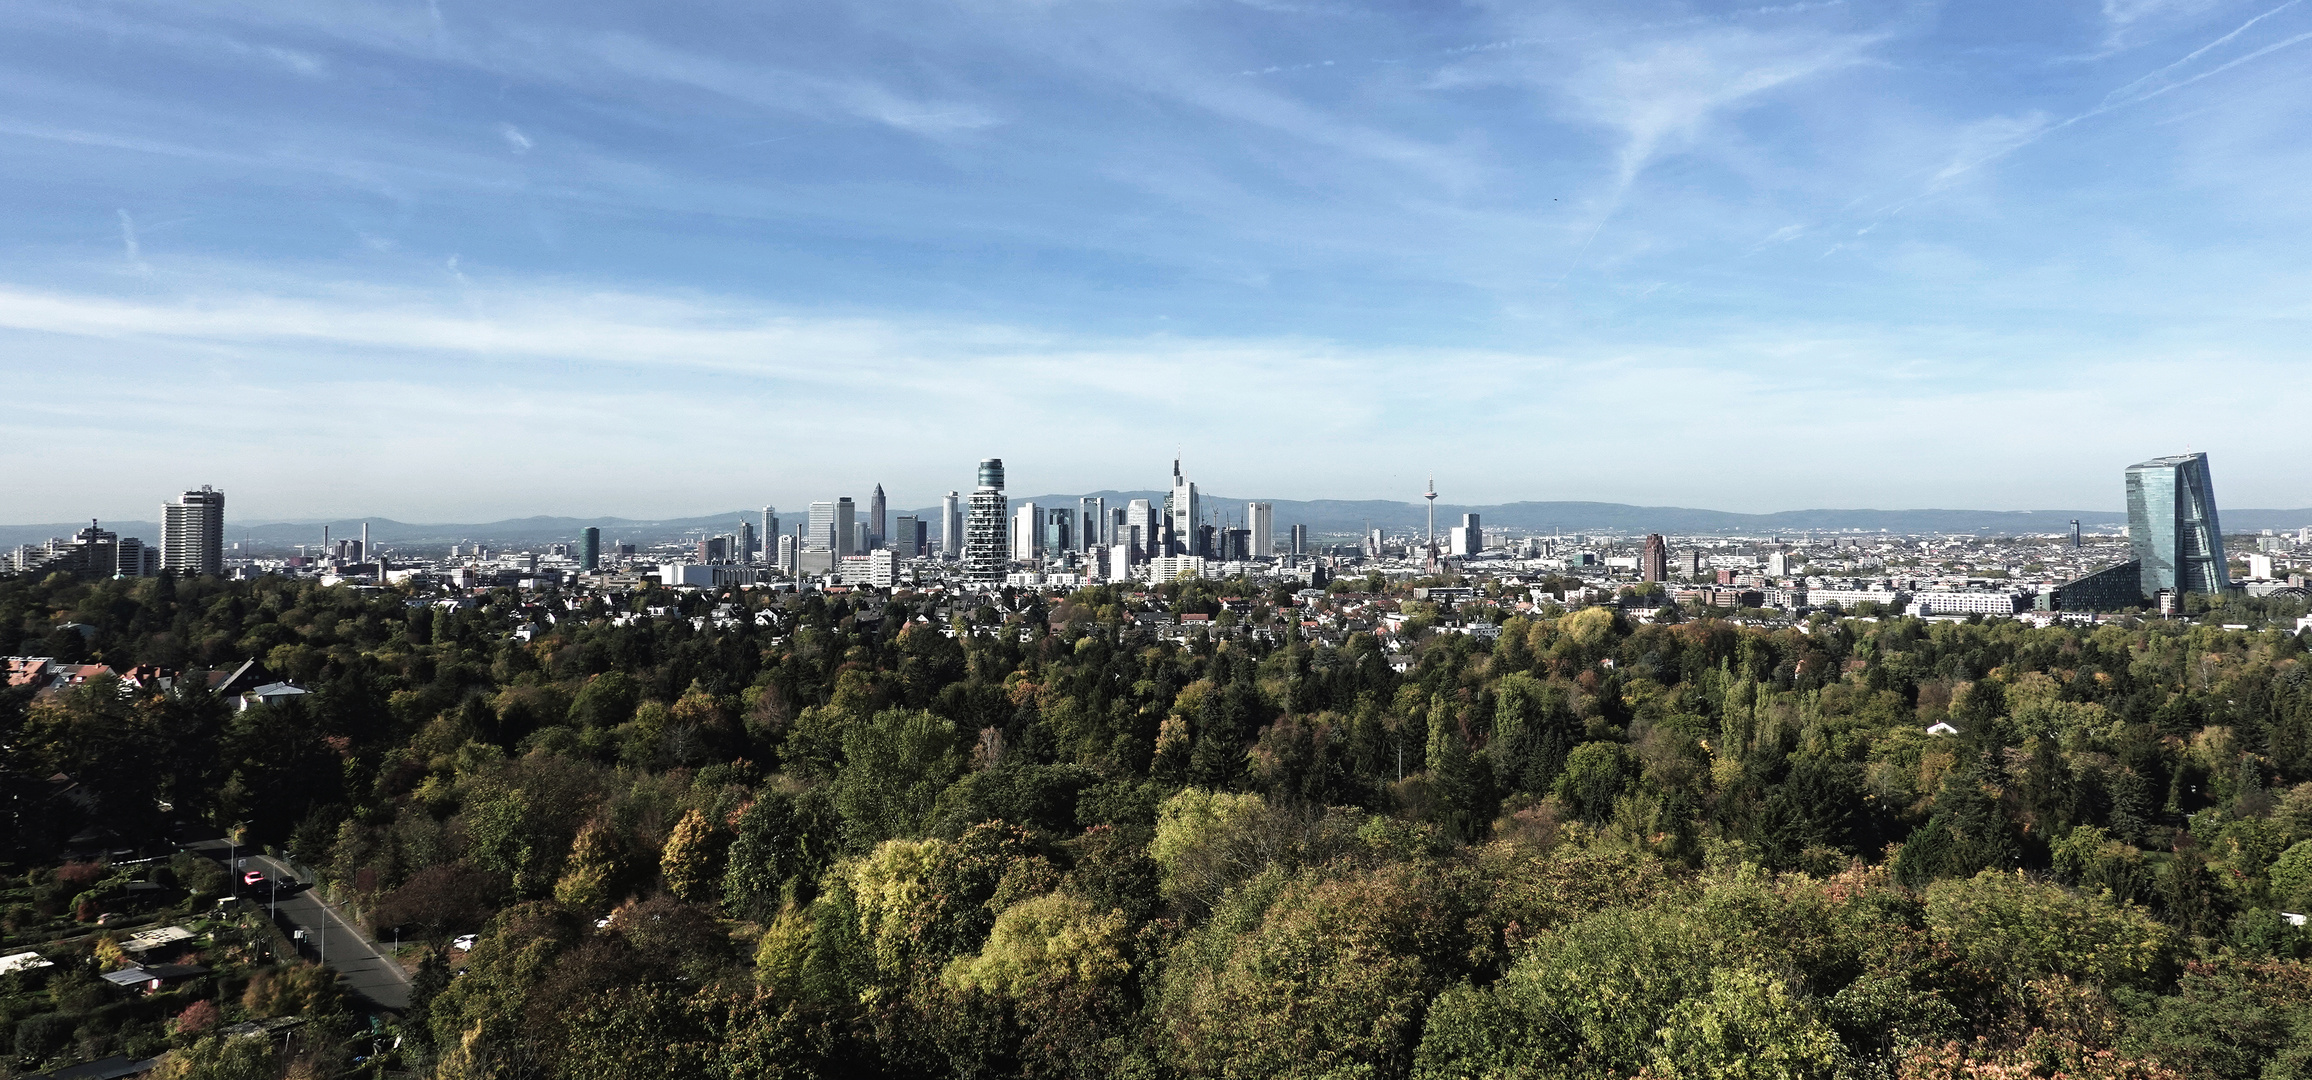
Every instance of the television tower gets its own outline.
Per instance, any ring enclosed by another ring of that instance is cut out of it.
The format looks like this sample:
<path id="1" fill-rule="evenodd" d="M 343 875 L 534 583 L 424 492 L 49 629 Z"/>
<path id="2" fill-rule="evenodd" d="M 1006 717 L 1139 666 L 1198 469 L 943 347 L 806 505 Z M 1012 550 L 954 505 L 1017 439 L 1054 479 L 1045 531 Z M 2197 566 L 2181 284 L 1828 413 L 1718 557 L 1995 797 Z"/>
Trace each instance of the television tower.
<path id="1" fill-rule="evenodd" d="M 1432 475 L 1429 479 L 1428 488 L 1423 497 L 1428 502 L 1428 517 L 1427 538 L 1429 547 L 1434 551 L 1435 543 L 1435 524 L 1434 509 L 1437 496 Z"/>

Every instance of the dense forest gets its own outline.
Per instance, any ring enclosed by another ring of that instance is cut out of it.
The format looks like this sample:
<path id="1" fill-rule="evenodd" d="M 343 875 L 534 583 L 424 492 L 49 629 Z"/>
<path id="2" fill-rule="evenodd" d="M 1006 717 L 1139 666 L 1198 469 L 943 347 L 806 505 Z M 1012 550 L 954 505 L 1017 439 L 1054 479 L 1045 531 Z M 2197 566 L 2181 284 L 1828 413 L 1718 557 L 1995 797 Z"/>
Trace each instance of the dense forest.
<path id="1" fill-rule="evenodd" d="M 150 1029 L 175 1076 L 623 1077 L 2312 1077 L 2312 938 L 2283 914 L 2312 906 L 2312 689 L 2297 636 L 2155 621 L 2090 628 L 1825 618 L 1774 631 L 1710 618 L 1638 622 L 1612 607 L 1493 613 L 1499 636 L 1424 630 L 1404 653 L 1365 632 L 1312 641 L 1291 596 L 1236 583 L 1176 582 L 1149 599 L 1097 587 L 1063 597 L 640 592 L 616 598 L 490 592 L 461 602 L 279 579 L 90 581 L 0 581 L 0 652 L 189 671 L 255 661 L 312 693 L 251 709 L 190 687 L 128 691 L 105 679 L 0 704 L 0 742 L 17 777 L 71 776 L 92 796 L 85 817 L 19 815 L 9 932 L 72 918 L 64 838 L 93 824 L 129 841 L 199 822 L 311 866 L 327 896 L 406 948 L 417 986 L 393 1052 L 360 1061 L 351 1008 L 287 963 L 207 1005 L 227 1019 L 308 1011 L 334 1057 L 277 1061 L 174 1019 Z M 136 1026 L 59 992 L 2 985 L 16 1068 L 126 1045 Z M 1208 610 L 1235 592 L 1257 600 L 1227 628 L 1162 642 L 1135 625 L 1135 609 Z"/>

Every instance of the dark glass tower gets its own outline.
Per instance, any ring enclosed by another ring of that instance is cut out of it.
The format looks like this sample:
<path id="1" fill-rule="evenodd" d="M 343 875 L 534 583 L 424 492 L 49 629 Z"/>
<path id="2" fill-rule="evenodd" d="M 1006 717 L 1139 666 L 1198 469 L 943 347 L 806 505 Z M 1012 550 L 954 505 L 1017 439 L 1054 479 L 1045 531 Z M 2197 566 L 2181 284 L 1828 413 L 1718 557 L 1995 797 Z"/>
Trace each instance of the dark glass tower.
<path id="1" fill-rule="evenodd" d="M 2160 591 L 2215 593 L 2230 587 L 2219 522 L 2205 453 L 2159 457 L 2130 467 L 2126 473 L 2130 541 L 2140 566 L 2141 591 L 2147 599 Z"/>

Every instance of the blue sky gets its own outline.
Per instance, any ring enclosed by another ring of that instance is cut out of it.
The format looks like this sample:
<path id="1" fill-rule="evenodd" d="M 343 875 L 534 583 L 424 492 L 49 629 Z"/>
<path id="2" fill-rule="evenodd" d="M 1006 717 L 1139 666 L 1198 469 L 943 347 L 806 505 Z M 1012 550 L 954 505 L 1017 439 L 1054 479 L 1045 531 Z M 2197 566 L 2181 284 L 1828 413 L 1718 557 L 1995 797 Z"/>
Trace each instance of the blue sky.
<path id="1" fill-rule="evenodd" d="M 2312 237 L 2312 3 L 2132 0 L 2019 4 L 1355 4 L 1283 1 L 989 0 L 682 4 L 23 0 L 0 7 L 0 366 L 8 373 L 0 521 L 146 516 L 169 491 L 214 482 L 250 517 L 374 513 L 421 521 L 543 513 L 669 515 L 887 489 L 904 506 L 968 484 L 978 456 L 1003 455 L 1020 492 L 1156 487 L 1178 449 L 1207 490 L 1288 498 L 1412 496 L 1431 472 L 1456 502 L 1576 498 L 1718 507 L 2117 507 L 2125 464 L 2187 447 L 2212 453 L 2220 498 L 2234 506 L 2303 506 Z"/>

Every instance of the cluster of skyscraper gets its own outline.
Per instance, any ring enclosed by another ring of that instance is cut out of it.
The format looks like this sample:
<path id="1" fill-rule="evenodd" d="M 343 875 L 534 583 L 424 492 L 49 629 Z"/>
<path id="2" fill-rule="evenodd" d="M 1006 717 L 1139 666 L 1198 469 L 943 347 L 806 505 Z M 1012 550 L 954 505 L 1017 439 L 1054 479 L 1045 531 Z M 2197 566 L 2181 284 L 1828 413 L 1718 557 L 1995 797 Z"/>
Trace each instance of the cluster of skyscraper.
<path id="1" fill-rule="evenodd" d="M 1013 563 L 1061 564 L 1100 563 L 1108 576 L 1118 576 L 1132 566 L 1156 559 L 1192 557 L 1226 561 L 1269 557 L 1275 550 L 1273 503 L 1248 502 L 1242 524 L 1208 520 L 1201 495 L 1175 459 L 1171 487 L 1160 502 L 1134 498 L 1121 507 L 1109 507 L 1104 496 L 1082 496 L 1073 507 L 1045 507 L 1028 500 L 1013 508 L 1003 492 L 1004 466 L 1000 458 L 980 462 L 977 487 L 970 497 L 967 518 L 960 518 L 956 492 L 950 492 L 943 506 L 947 537 L 963 536 L 960 553 L 947 543 L 941 554 L 960 555 L 965 580 L 982 583 L 999 582 Z M 1291 553 L 1306 554 L 1308 537 L 1305 526 L 1294 525 L 1290 531 Z"/>
<path id="2" fill-rule="evenodd" d="M 0 556 L 0 568 L 22 570 L 45 568 L 106 576 L 153 576 L 166 569 L 182 574 L 221 574 L 224 569 L 224 494 L 207 485 L 183 492 L 176 501 L 162 504 L 162 542 L 157 550 L 136 537 L 122 537 L 93 521 L 69 539 L 57 538 L 42 546 L 26 546 Z"/>

